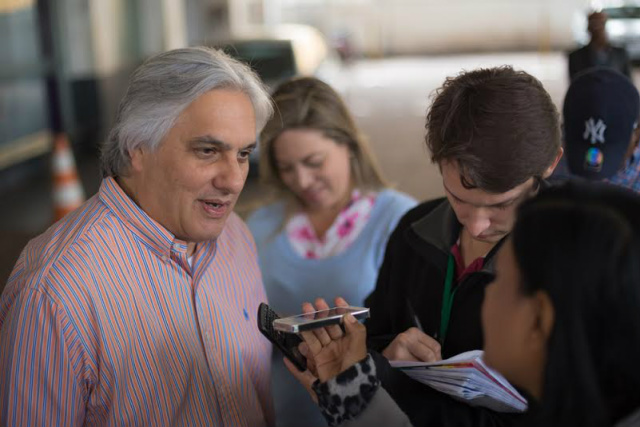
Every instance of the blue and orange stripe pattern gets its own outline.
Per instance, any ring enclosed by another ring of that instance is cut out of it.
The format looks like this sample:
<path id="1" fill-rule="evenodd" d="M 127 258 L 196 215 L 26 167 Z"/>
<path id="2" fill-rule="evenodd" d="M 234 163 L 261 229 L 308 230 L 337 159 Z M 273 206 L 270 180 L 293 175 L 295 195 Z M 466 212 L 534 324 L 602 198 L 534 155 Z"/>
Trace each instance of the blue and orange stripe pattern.
<path id="1" fill-rule="evenodd" d="M 272 401 L 268 393 L 271 347 L 256 328 L 256 310 L 260 302 L 266 301 L 252 237 L 242 221 L 232 213 L 219 239 L 199 245 L 190 264 L 186 256 L 186 243 L 179 240 L 147 215 L 124 193 L 111 177 L 103 181 L 98 194 L 27 245 L 14 268 L 0 301 L 0 426 L 261 426 L 273 423 Z"/>

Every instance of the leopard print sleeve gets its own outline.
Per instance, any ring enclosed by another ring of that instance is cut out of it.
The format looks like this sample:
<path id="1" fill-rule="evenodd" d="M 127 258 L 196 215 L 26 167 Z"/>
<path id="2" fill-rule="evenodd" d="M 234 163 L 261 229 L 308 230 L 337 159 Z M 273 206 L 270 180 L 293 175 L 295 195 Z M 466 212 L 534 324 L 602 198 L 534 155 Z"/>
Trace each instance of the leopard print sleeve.
<path id="1" fill-rule="evenodd" d="M 367 357 L 325 383 L 315 382 L 312 387 L 318 398 L 318 403 L 330 427 L 355 418 L 366 408 L 380 386 L 380 382 L 376 375 L 376 369 L 372 357 L 368 353 Z"/>

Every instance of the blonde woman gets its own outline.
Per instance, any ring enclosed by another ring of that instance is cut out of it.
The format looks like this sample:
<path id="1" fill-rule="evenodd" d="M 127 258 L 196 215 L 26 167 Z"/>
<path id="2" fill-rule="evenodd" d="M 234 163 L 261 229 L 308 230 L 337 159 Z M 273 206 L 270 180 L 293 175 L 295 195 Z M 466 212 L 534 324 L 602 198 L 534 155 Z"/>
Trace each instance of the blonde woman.
<path id="1" fill-rule="evenodd" d="M 253 213 L 247 222 L 255 238 L 265 287 L 270 304 L 281 314 L 298 314 L 302 302 L 341 295 L 354 305 L 362 305 L 366 296 L 373 290 L 389 236 L 404 213 L 417 203 L 410 196 L 388 188 L 368 146 L 341 98 L 330 86 L 315 78 L 297 78 L 283 83 L 274 93 L 275 115 L 267 124 L 261 136 L 260 175 L 262 180 L 276 190 L 277 200 Z M 272 389 L 274 394 L 278 426 L 301 425 L 326 425 L 320 413 L 303 389 L 286 371 L 280 354 L 274 354 Z"/>

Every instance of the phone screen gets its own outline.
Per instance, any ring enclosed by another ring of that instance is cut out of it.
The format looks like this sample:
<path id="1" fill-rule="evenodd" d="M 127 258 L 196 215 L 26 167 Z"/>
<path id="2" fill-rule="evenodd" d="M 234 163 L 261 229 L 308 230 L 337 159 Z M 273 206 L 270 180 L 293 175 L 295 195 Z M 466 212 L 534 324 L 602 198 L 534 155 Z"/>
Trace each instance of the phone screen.
<path id="1" fill-rule="evenodd" d="M 298 315 L 289 317 L 286 319 L 295 319 L 299 322 L 304 322 L 313 321 L 319 319 L 324 319 L 330 317 L 342 316 L 348 313 L 352 313 L 357 312 L 362 310 L 361 308 L 351 307 L 335 307 L 326 310 L 322 310 Z"/>

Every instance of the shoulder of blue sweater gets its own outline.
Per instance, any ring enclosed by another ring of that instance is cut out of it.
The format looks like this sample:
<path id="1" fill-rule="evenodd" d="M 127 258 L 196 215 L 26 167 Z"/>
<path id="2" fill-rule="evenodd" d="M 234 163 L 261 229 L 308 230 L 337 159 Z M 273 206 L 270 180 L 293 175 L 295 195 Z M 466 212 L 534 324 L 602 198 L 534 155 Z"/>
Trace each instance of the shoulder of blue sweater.
<path id="1" fill-rule="evenodd" d="M 413 207 L 417 205 L 417 200 L 411 196 L 405 193 L 392 189 L 384 189 L 379 193 L 378 197 L 380 201 L 385 208 L 389 208 L 404 212 Z"/>
<path id="2" fill-rule="evenodd" d="M 284 216 L 285 210 L 284 202 L 278 201 L 273 203 L 260 207 L 249 215 L 246 222 L 250 230 L 254 233 L 267 229 L 271 229 L 275 226 L 279 226 Z"/>

